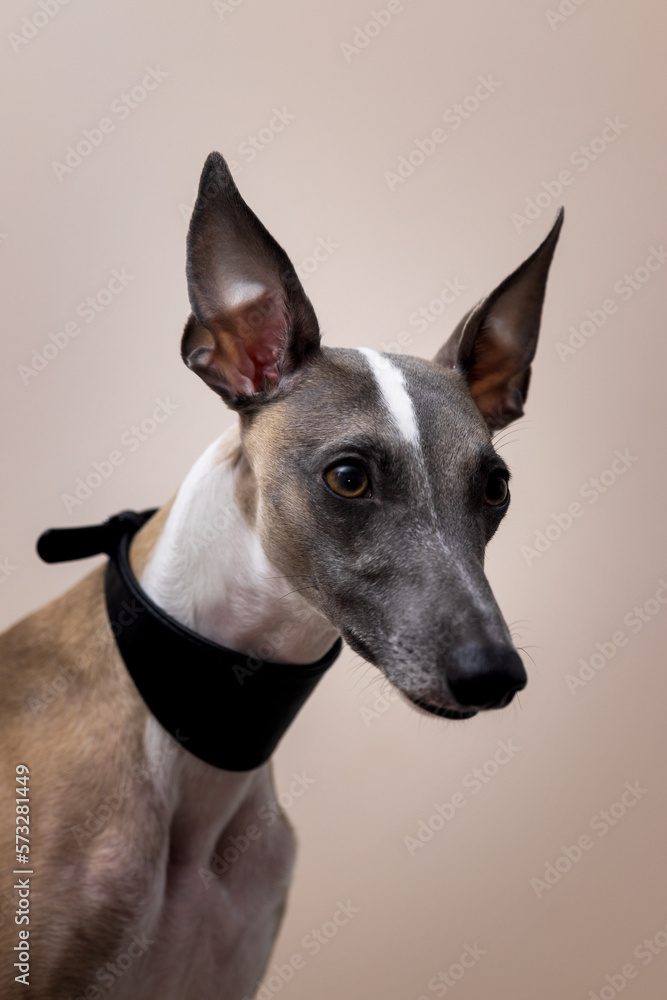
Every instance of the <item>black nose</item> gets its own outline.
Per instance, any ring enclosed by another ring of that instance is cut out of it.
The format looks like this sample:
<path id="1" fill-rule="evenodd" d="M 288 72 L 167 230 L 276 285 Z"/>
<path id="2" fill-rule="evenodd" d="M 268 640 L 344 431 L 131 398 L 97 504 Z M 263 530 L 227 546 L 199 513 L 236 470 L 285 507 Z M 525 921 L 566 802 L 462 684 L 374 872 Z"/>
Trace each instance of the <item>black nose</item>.
<path id="1" fill-rule="evenodd" d="M 521 659 L 516 651 L 507 647 L 484 646 L 469 644 L 457 648 L 448 655 L 446 666 L 446 677 L 449 690 L 460 706 L 484 709 L 504 707 L 509 704 L 516 692 L 524 688 L 527 682 L 527 676 Z"/>

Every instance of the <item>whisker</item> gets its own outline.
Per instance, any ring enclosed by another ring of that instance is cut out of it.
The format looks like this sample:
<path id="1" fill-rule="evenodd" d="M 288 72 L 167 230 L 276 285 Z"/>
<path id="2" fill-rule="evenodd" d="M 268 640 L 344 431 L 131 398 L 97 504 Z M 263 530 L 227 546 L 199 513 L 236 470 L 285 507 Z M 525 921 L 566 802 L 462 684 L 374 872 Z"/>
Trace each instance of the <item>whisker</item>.
<path id="1" fill-rule="evenodd" d="M 274 607 L 278 603 L 285 598 L 297 593 L 304 591 L 308 589 L 318 589 L 313 585 L 308 585 L 308 586 L 297 588 L 283 595 L 276 600 L 272 603 L 271 607 Z"/>
<path id="2" fill-rule="evenodd" d="M 362 674 L 353 685 L 353 692 L 360 698 L 366 697 L 368 694 L 373 693 L 377 690 L 382 688 L 387 681 L 386 677 L 380 673 L 373 672 L 374 670 L 373 665 L 364 660 L 366 668 Z M 357 690 L 362 683 L 364 686 L 362 691 Z"/>
<path id="3" fill-rule="evenodd" d="M 372 673 L 373 665 L 364 660 L 357 654 L 361 662 L 350 666 L 356 671 L 363 667 L 363 671 L 353 684 L 352 691 L 360 699 L 366 696 L 378 682 L 381 682 L 382 678 L 376 676 Z M 363 685 L 363 690 L 359 691 L 360 685 Z"/>
<path id="4" fill-rule="evenodd" d="M 508 627 L 512 639 L 521 638 L 523 632 L 525 632 L 530 623 L 528 620 L 516 620 L 508 623 Z"/>
<path id="5" fill-rule="evenodd" d="M 508 437 L 498 442 L 494 442 L 494 447 L 498 450 L 510 445 L 517 443 L 518 440 L 521 440 L 517 437 L 511 438 Z"/>
<path id="6" fill-rule="evenodd" d="M 284 579 L 305 578 L 309 578 L 311 574 L 281 574 L 276 576 L 270 576 L 262 575 L 261 579 L 273 580 Z"/>
<path id="7" fill-rule="evenodd" d="M 535 430 L 535 424 L 530 421 L 526 420 L 514 425 L 501 431 L 493 439 L 493 447 L 498 448 L 514 443 L 521 438 L 520 432 L 524 430 Z M 515 435 L 510 441 L 510 435 L 514 434 Z"/>
<path id="8" fill-rule="evenodd" d="M 532 663 L 533 667 L 538 667 L 532 655 L 527 649 L 534 648 L 540 648 L 538 647 L 532 646 L 530 647 L 517 647 L 518 650 L 526 655 Z"/>

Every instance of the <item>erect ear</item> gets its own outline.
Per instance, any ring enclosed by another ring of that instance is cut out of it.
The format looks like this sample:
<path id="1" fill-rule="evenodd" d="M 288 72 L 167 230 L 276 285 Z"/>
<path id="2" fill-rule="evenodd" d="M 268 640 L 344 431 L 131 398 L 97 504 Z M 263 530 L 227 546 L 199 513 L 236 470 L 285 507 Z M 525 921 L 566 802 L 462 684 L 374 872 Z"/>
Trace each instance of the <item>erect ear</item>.
<path id="1" fill-rule="evenodd" d="M 485 299 L 476 305 L 462 320 L 433 360 L 444 367 L 455 368 L 465 376 L 472 394 L 489 428 L 494 432 L 522 415 L 531 373 L 531 363 L 535 353 L 548 273 L 565 213 L 562 207 L 550 232 L 538 249 Z"/>
<path id="2" fill-rule="evenodd" d="M 239 409 L 265 400 L 286 386 L 300 367 L 319 350 L 320 336 L 316 316 L 288 257 L 243 200 L 220 153 L 211 153 L 206 160 L 188 233 L 187 250 L 187 283 L 192 313 L 185 327 L 181 348 L 183 360 L 232 407 Z"/>

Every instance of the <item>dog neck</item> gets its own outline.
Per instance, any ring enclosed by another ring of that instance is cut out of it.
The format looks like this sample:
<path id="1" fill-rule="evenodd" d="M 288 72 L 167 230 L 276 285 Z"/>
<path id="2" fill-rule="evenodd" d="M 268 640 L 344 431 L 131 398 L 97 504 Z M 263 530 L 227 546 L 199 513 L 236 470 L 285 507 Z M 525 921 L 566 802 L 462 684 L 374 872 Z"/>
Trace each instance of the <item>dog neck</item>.
<path id="1" fill-rule="evenodd" d="M 162 531 L 139 574 L 140 584 L 151 599 L 165 612 L 200 635 L 243 654 L 278 663 L 311 663 L 323 656 L 337 638 L 337 632 L 319 612 L 309 605 L 296 586 L 268 561 L 255 530 L 244 517 L 235 498 L 234 478 L 242 448 L 237 424 L 206 449 L 185 478 L 168 513 Z"/>

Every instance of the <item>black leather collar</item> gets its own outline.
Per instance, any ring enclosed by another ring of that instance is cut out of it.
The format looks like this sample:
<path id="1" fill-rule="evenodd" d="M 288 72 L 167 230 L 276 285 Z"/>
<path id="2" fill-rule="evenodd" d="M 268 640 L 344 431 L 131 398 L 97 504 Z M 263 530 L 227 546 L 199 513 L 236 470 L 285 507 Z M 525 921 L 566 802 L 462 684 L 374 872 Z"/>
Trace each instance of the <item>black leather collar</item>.
<path id="1" fill-rule="evenodd" d="M 110 556 L 106 571 L 105 594 L 110 627 L 126 667 L 147 706 L 158 721 L 195 756 L 219 768 L 234 771 L 248 771 L 265 764 L 314 687 L 339 654 L 343 643 L 340 637 L 319 661 L 304 666 L 270 663 L 240 654 L 199 636 L 164 613 L 140 587 L 130 567 L 128 552 L 131 537 L 155 513 L 155 509 L 142 512 L 124 511 L 98 525 L 46 530 L 39 538 L 36 549 L 43 560 L 50 563 L 77 559 L 105 552 Z"/>

